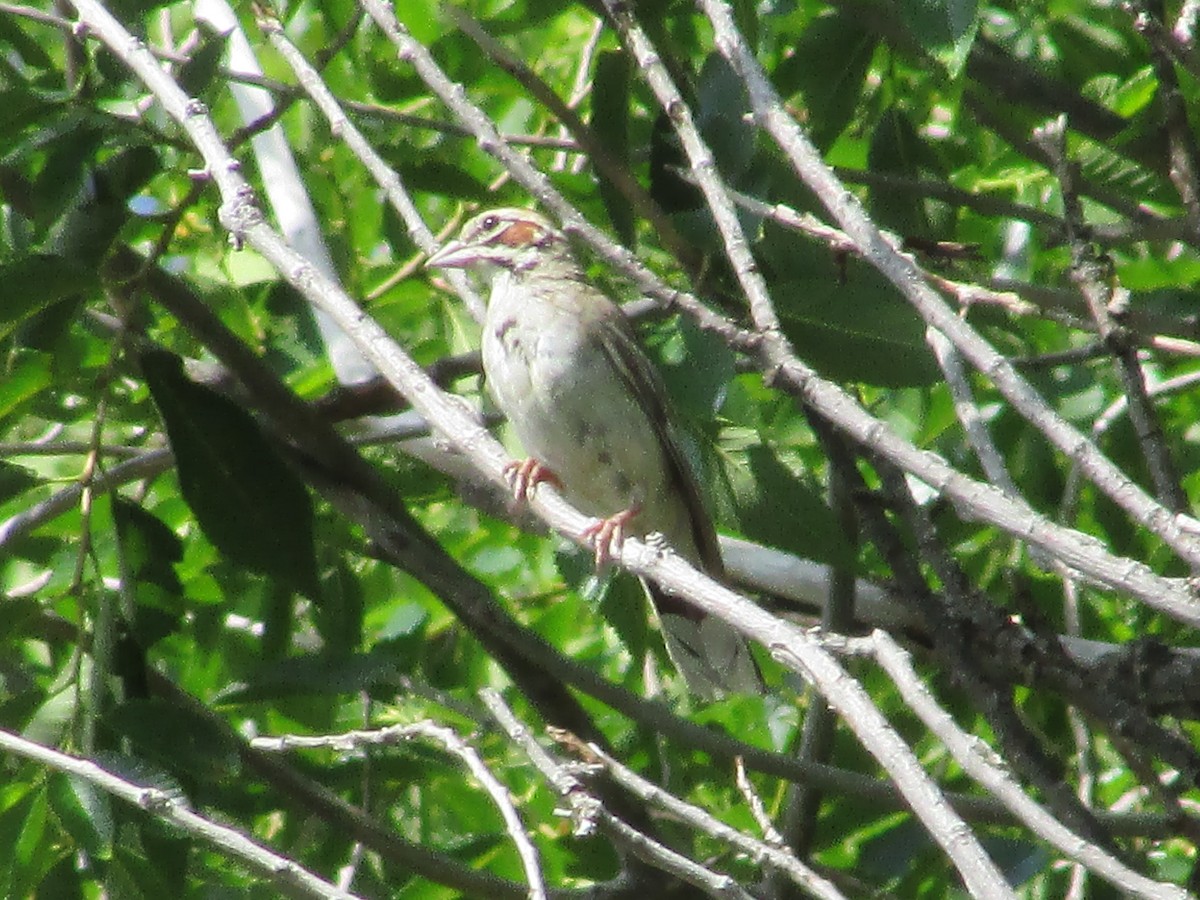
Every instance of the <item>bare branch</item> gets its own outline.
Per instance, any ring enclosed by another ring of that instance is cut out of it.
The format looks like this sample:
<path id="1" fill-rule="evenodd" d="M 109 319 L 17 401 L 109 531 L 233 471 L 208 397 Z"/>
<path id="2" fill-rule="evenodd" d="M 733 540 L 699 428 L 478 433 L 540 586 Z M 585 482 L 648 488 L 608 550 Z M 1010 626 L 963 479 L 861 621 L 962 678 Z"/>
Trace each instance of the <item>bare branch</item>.
<path id="1" fill-rule="evenodd" d="M 946 335 L 966 358 L 991 379 L 1010 403 L 1061 450 L 1079 463 L 1082 471 L 1136 521 L 1163 539 L 1182 559 L 1200 568 L 1200 523 L 1188 516 L 1173 514 L 1142 491 L 1086 438 L 1053 411 L 1008 362 L 951 311 L 921 277 L 914 264 L 889 243 L 821 159 L 783 105 L 737 29 L 728 5 L 720 0 L 698 0 L 715 28 L 716 44 L 745 82 L 756 117 L 784 152 L 801 179 L 811 187 L 846 232 L 859 246 L 861 253 L 911 301 L 928 323 Z M 1176 592 L 1168 602 L 1136 590 L 1142 601 L 1179 620 L 1200 624 L 1200 605 L 1188 591 Z M 799 367 L 782 346 L 763 341 L 780 373 L 794 374 L 799 386 L 813 395 L 811 374 Z M 882 431 L 873 428 L 865 441 L 911 472 L 911 468 L 878 440 Z M 957 472 L 929 483 L 948 493 Z M 1067 563 L 1095 575 L 1061 553 L 1067 548 L 1050 549 Z M 848 416 L 830 416 L 848 431 Z M 1026 537 L 1037 542 L 1032 531 Z"/>
<path id="2" fill-rule="evenodd" d="M 69 756 L 51 748 L 40 745 L 4 730 L 0 730 L 0 748 L 53 769 L 84 780 L 164 821 L 169 822 L 259 874 L 280 891 L 315 898 L 341 898 L 353 900 L 356 896 L 317 876 L 291 860 L 272 851 L 233 828 L 218 824 L 191 810 L 185 798 L 175 792 L 134 784 L 89 761 Z"/>
<path id="3" fill-rule="evenodd" d="M 544 900 L 547 896 L 538 853 L 526 834 L 509 792 L 490 771 L 475 749 L 451 729 L 428 721 L 398 725 L 371 731 L 353 731 L 335 735 L 261 737 L 251 740 L 251 748 L 283 753 L 293 748 L 325 748 L 337 750 L 352 750 L 365 745 L 388 745 L 407 741 L 420 737 L 436 743 L 460 758 L 490 796 L 500 812 L 507 831 L 517 849 L 529 883 L 529 900 Z"/>
<path id="4" fill-rule="evenodd" d="M 987 746 L 959 729 L 946 711 L 936 703 L 911 666 L 908 655 L 886 633 L 877 630 L 873 636 L 877 646 L 877 658 L 910 707 L 942 742 L 965 771 L 998 798 L 1037 834 L 1071 858 L 1079 861 L 1121 890 L 1135 896 L 1167 900 L 1184 900 L 1188 892 L 1173 885 L 1153 881 L 1130 869 L 1110 853 L 1069 830 L 1048 812 L 1031 800 Z"/>

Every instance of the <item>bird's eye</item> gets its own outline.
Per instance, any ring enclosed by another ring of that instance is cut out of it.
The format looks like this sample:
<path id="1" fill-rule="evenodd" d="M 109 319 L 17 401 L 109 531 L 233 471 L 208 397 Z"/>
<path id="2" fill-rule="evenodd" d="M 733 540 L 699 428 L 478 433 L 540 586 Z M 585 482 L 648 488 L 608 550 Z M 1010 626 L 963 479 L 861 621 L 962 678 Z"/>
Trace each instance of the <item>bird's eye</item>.
<path id="1" fill-rule="evenodd" d="M 485 230 L 489 230 L 493 229 L 498 225 L 499 221 L 498 217 L 495 215 L 489 215 L 482 220 L 482 225 Z"/>

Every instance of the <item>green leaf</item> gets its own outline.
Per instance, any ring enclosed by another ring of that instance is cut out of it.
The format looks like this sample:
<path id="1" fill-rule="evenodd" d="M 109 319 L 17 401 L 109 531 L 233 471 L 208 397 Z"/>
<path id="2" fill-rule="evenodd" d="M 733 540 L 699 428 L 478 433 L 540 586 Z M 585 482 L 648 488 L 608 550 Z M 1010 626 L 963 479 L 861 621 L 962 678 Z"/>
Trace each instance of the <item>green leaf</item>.
<path id="1" fill-rule="evenodd" d="M 727 384 L 735 373 L 736 357 L 725 342 L 715 334 L 702 330 L 689 317 L 679 317 L 654 333 L 647 341 L 648 348 L 662 359 L 663 364 L 658 367 L 680 421 L 710 422 L 721 404 Z"/>
<path id="2" fill-rule="evenodd" d="M 872 135 L 868 158 L 868 169 L 873 172 L 889 174 L 916 179 L 931 157 L 904 109 L 893 106 L 882 115 Z M 906 237 L 924 237 L 930 234 L 931 229 L 922 198 L 915 193 L 890 190 L 884 186 L 871 190 L 869 207 L 873 217 L 882 225 Z"/>
<path id="3" fill-rule="evenodd" d="M 1153 66 L 1147 65 L 1128 78 L 1107 73 L 1091 80 L 1082 90 L 1086 95 L 1097 100 L 1122 117 L 1129 119 L 1140 113 L 1150 105 L 1157 93 L 1158 82 Z"/>
<path id="4" fill-rule="evenodd" d="M 743 462 L 726 457 L 726 476 L 733 489 L 735 507 L 741 530 L 749 538 L 817 561 L 847 566 L 855 565 L 853 555 L 823 497 L 803 479 L 781 462 L 774 450 L 764 444 L 747 448 Z"/>
<path id="5" fill-rule="evenodd" d="M 48 254 L 31 254 L 0 266 L 0 282 L 4 287 L 4 299 L 0 306 L 0 337 L 6 337 L 20 323 L 57 302 L 75 295 L 89 293 L 98 287 L 100 283 L 97 272 L 66 257 Z"/>
<path id="6" fill-rule="evenodd" d="M 390 645 L 389 650 L 393 647 L 402 648 L 409 645 L 412 641 L 420 639 L 429 623 L 430 617 L 428 610 L 420 604 L 411 602 L 398 605 L 391 613 L 384 625 L 375 634 L 375 646 Z"/>
<path id="7" fill-rule="evenodd" d="M 784 331 L 800 357 L 830 379 L 891 387 L 931 385 L 942 377 L 925 340 L 926 325 L 883 277 L 862 267 L 852 267 L 846 284 L 840 284 L 832 278 L 795 279 L 772 287 L 773 295 L 780 299 L 780 313 Z"/>
<path id="8" fill-rule="evenodd" d="M 0 460 L 0 503 L 3 503 L 39 484 L 40 480 L 27 468 L 4 460 Z"/>
<path id="9" fill-rule="evenodd" d="M 815 144 L 823 150 L 828 148 L 844 130 L 854 116 L 870 64 L 878 46 L 878 38 L 857 15 L 835 11 L 813 21 L 797 38 L 793 51 L 773 70 L 772 79 L 781 96 L 788 97 L 798 91 L 802 93 L 808 115 L 806 125 Z"/>
<path id="10" fill-rule="evenodd" d="M 47 845 L 51 837 L 46 830 L 49 806 L 46 789 L 42 788 L 34 794 L 13 849 L 10 889 L 9 897 L 24 897 L 40 880 L 41 876 L 51 861 Z"/>
<path id="11" fill-rule="evenodd" d="M 22 730 L 22 736 L 31 741 L 47 746 L 55 746 L 60 743 L 68 725 L 77 711 L 78 696 L 73 688 L 63 688 L 49 695 L 36 710 Z"/>
<path id="12" fill-rule="evenodd" d="M 105 721 L 118 734 L 128 739 L 137 755 L 103 754 L 100 761 L 105 768 L 137 784 L 173 793 L 182 790 L 176 775 L 187 780 L 224 779 L 236 776 L 240 770 L 240 761 L 234 737 L 218 724 L 189 708 L 156 697 L 126 700 L 107 714 Z"/>
<path id="13" fill-rule="evenodd" d="M 957 77 L 965 64 L 979 27 L 978 0 L 901 0 L 897 5 L 909 29 L 924 49 L 945 66 L 951 77 Z"/>
<path id="14" fill-rule="evenodd" d="M 188 884 L 189 860 L 193 842 L 191 837 L 173 826 L 156 820 L 147 820 L 140 829 L 140 843 L 144 851 L 145 862 L 138 873 L 142 897 L 184 896 Z"/>
<path id="15" fill-rule="evenodd" d="M 714 52 L 708 56 L 701 71 L 698 85 L 697 124 L 716 159 L 723 176 L 731 182 L 737 183 L 750 165 L 756 150 L 757 129 L 749 115 L 751 109 L 748 96 L 741 80 L 722 54 Z"/>
<path id="16" fill-rule="evenodd" d="M 20 781 L 13 780 L 5 790 L 0 807 L 0 896 L 12 896 L 9 887 L 13 873 L 12 868 L 16 856 L 15 848 L 21 829 L 36 795 L 41 789 L 31 787 L 29 781 L 24 779 Z"/>
<path id="17" fill-rule="evenodd" d="M 402 672 L 401 659 L 384 649 L 369 652 L 334 656 L 325 653 L 291 657 L 270 662 L 244 684 L 233 686 L 218 697 L 221 703 L 243 703 L 310 695 L 348 694 L 368 689 L 376 685 L 391 683 Z"/>
<path id="18" fill-rule="evenodd" d="M 606 621 L 610 623 L 635 660 L 641 661 L 650 648 L 648 610 L 645 591 L 638 579 L 623 571 L 608 580 L 600 604 L 600 610 Z"/>
<path id="19" fill-rule="evenodd" d="M 182 619 L 184 608 L 183 588 L 173 566 L 183 559 L 182 541 L 161 520 L 131 501 L 117 495 L 113 507 L 113 516 L 137 606 L 133 626 L 134 633 L 141 648 L 148 648 L 174 630 Z"/>
<path id="20" fill-rule="evenodd" d="M 142 354 L 142 370 L 161 414 L 175 455 L 182 492 L 208 539 L 233 562 L 271 577 L 312 598 L 320 596 L 315 559 L 312 502 L 304 486 L 289 469 L 246 412 L 221 395 L 188 380 L 178 357 L 160 351 Z"/>
<path id="21" fill-rule="evenodd" d="M 1178 197 L 1167 178 L 1124 155 L 1125 149 L 1148 136 L 1161 133 L 1161 126 L 1154 115 L 1139 116 L 1127 129 L 1106 144 L 1085 140 L 1072 141 L 1070 147 L 1071 157 L 1078 163 L 1082 176 L 1124 193 L 1131 202 L 1160 203 L 1175 207 L 1178 203 Z"/>
<path id="22" fill-rule="evenodd" d="M 437 0 L 412 0 L 397 7 L 395 13 L 398 20 L 406 26 L 414 38 L 424 44 L 431 44 L 445 29 L 445 25 L 440 15 Z"/>
<path id="23" fill-rule="evenodd" d="M 50 777 L 48 794 L 52 810 L 62 825 L 81 849 L 94 859 L 105 860 L 111 858 L 114 836 L 114 826 L 110 797 L 89 782 L 77 776 L 54 772 Z"/>
<path id="24" fill-rule="evenodd" d="M 591 98 L 592 108 L 591 128 L 610 156 L 621 165 L 629 165 L 629 110 L 631 75 L 631 65 L 626 54 L 606 50 L 598 55 Z M 622 194 L 616 190 L 608 179 L 601 177 L 599 181 L 599 193 L 612 226 L 622 243 L 631 248 L 635 245 L 636 230 L 632 207 Z"/>
<path id="25" fill-rule="evenodd" d="M 50 71 L 54 66 L 54 62 L 43 42 L 33 39 L 21 28 L 17 26 L 17 16 L 0 17 L 0 43 L 9 45 L 15 53 L 19 54 L 24 65 L 33 68 Z M 9 109 L 10 96 L 18 91 L 5 91 L 0 94 L 0 109 Z"/>

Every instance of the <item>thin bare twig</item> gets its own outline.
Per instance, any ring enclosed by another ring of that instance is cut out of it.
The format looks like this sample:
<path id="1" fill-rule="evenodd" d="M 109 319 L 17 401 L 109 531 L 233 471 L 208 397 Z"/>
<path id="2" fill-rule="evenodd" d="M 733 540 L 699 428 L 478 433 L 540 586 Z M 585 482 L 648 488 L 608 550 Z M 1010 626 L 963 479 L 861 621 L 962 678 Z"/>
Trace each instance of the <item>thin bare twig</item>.
<path id="1" fill-rule="evenodd" d="M 508 791 L 491 772 L 474 748 L 450 728 L 428 721 L 398 725 L 373 730 L 359 730 L 333 735 L 289 735 L 256 738 L 251 741 L 251 748 L 283 753 L 294 748 L 320 748 L 345 751 L 368 745 L 391 745 L 421 737 L 436 743 L 460 758 L 492 799 L 499 811 L 524 867 L 529 886 L 529 900 L 545 900 L 547 895 L 538 852 L 528 837 Z"/>
<path id="2" fill-rule="evenodd" d="M 756 117 L 781 148 L 799 177 L 811 187 L 848 235 L 859 245 L 861 253 L 911 301 L 928 323 L 946 335 L 963 355 L 992 380 L 1004 397 L 1060 450 L 1079 462 L 1082 471 L 1135 520 L 1164 540 L 1181 558 L 1200 569 L 1200 523 L 1188 515 L 1174 514 L 1146 494 L 1076 429 L 1064 421 L 996 351 L 954 313 L 921 277 L 920 271 L 881 234 L 849 192 L 841 185 L 789 114 L 737 28 L 728 4 L 719 0 L 698 0 L 714 28 L 716 44 L 746 85 Z M 773 362 L 780 377 L 796 377 L 799 388 L 812 395 L 810 374 L 799 366 L 783 345 L 765 338 L 762 349 Z M 1200 624 L 1200 604 L 1187 591 L 1166 602 L 1137 592 L 1140 599 L 1173 617 Z M 1073 567 L 1085 570 L 1061 553 L 1063 548 L 1051 551 Z M 875 446 L 891 459 L 909 469 L 876 441 Z M 845 430 L 848 422 L 844 414 L 833 418 Z M 945 491 L 945 483 L 939 478 L 933 485 Z M 872 428 L 872 437 L 878 437 L 881 430 Z"/>
<path id="3" fill-rule="evenodd" d="M 4 730 L 0 730 L 0 749 L 81 779 L 143 810 L 155 818 L 169 822 L 255 872 L 282 891 L 301 894 L 319 900 L 326 898 L 353 900 L 358 896 L 340 889 L 287 858 L 276 853 L 234 829 L 214 822 L 191 810 L 186 799 L 178 792 L 134 784 L 87 760 L 76 758 L 33 742 Z"/>
<path id="4" fill-rule="evenodd" d="M 409 235 L 424 253 L 431 254 L 439 246 L 435 236 L 425 223 L 395 169 L 388 165 L 342 111 L 336 99 L 321 79 L 318 72 L 286 37 L 279 22 L 272 18 L 261 18 L 260 24 L 271 42 L 293 69 L 302 86 L 328 120 L 332 133 L 341 137 L 384 191 L 390 203 L 407 226 Z M 450 269 L 445 276 L 464 299 L 470 312 L 478 321 L 482 321 L 485 304 L 474 290 L 464 272 Z"/>
<path id="5" fill-rule="evenodd" d="M 1180 512 L 1189 509 L 1189 504 L 1180 484 L 1175 464 L 1167 447 L 1157 415 L 1149 399 L 1142 368 L 1126 331 L 1116 320 L 1116 311 L 1127 304 L 1127 299 L 1088 242 L 1082 206 L 1076 190 L 1074 167 L 1067 157 L 1064 119 L 1060 118 L 1037 128 L 1035 138 L 1053 162 L 1063 198 L 1068 240 L 1072 257 L 1072 277 L 1084 298 L 1100 338 L 1110 349 L 1129 404 L 1129 413 L 1160 502 L 1170 509 Z"/>
<path id="6" fill-rule="evenodd" d="M 1007 772 L 1003 761 L 994 755 L 986 745 L 959 729 L 948 713 L 937 704 L 912 667 L 907 653 L 886 633 L 877 630 L 873 636 L 877 646 L 876 658 L 899 690 L 907 705 L 942 742 L 967 773 L 1001 800 L 1033 831 L 1069 857 L 1079 861 L 1122 891 L 1135 896 L 1165 900 L 1183 900 L 1189 895 L 1182 888 L 1152 880 L 1134 871 L 1104 849 L 1074 833 L 1027 796 L 1021 785 Z"/>
<path id="7" fill-rule="evenodd" d="M 564 765 L 538 744 L 524 724 L 518 720 L 497 692 L 485 688 L 479 693 L 484 705 L 511 740 L 516 743 L 558 794 L 567 802 L 568 809 L 563 812 L 572 818 L 577 836 L 585 836 L 598 829 L 640 859 L 698 888 L 711 896 L 753 900 L 730 876 L 712 871 L 639 832 L 605 808 L 604 804 L 587 788 L 578 765 Z"/>
<path id="8" fill-rule="evenodd" d="M 757 861 L 768 864 L 787 876 L 794 883 L 813 895 L 831 900 L 842 896 L 835 886 L 803 864 L 791 851 L 772 840 L 768 822 L 767 841 L 757 840 L 725 824 L 704 810 L 681 800 L 652 782 L 645 779 L 599 748 L 588 744 L 587 751 L 601 762 L 616 781 L 650 804 L 678 818 L 685 823 L 741 850 Z M 739 780 L 744 778 L 744 769 L 739 766 Z M 753 797 L 746 784 L 743 793 Z"/>
<path id="9" fill-rule="evenodd" d="M 592 226 L 557 192 L 544 174 L 533 168 L 525 157 L 509 148 L 483 112 L 466 100 L 463 91 L 436 64 L 431 55 L 404 30 L 377 0 L 363 0 L 368 12 L 394 44 L 401 59 L 411 64 L 428 86 L 476 136 L 481 148 L 501 161 L 509 172 L 558 218 L 567 232 L 586 241 L 603 259 L 629 278 L 640 290 L 664 304 L 680 308 L 735 349 L 746 352 L 777 385 L 819 408 L 856 440 L 871 445 L 918 478 L 944 492 L 967 517 L 983 519 L 1048 550 L 1091 579 L 1133 595 L 1175 617 L 1200 624 L 1200 608 L 1182 580 L 1161 579 L 1146 566 L 1110 555 L 1096 540 L 1080 532 L 1064 528 L 989 485 L 967 477 L 930 452 L 920 451 L 899 437 L 887 424 L 869 415 L 842 388 L 825 381 L 791 355 L 779 353 L 769 337 L 746 331 L 708 309 L 691 295 L 667 286 L 623 247 Z"/>

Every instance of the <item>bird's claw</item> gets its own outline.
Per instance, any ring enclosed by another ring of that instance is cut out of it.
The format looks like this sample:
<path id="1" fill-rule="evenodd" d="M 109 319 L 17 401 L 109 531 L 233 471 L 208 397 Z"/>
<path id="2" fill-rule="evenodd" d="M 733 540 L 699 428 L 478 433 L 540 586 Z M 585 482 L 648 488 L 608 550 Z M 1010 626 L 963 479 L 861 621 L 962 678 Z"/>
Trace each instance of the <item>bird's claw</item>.
<path id="1" fill-rule="evenodd" d="M 561 490 L 561 483 L 555 473 L 532 456 L 520 461 L 512 461 L 506 464 L 503 469 L 503 474 L 511 489 L 515 500 L 522 501 L 528 499 L 537 485 L 543 483 L 549 483 Z"/>
<path id="2" fill-rule="evenodd" d="M 593 546 L 596 568 L 601 569 L 619 553 L 625 538 L 625 525 L 641 512 L 640 503 L 612 516 L 597 520 L 588 526 L 581 535 L 582 539 Z"/>

